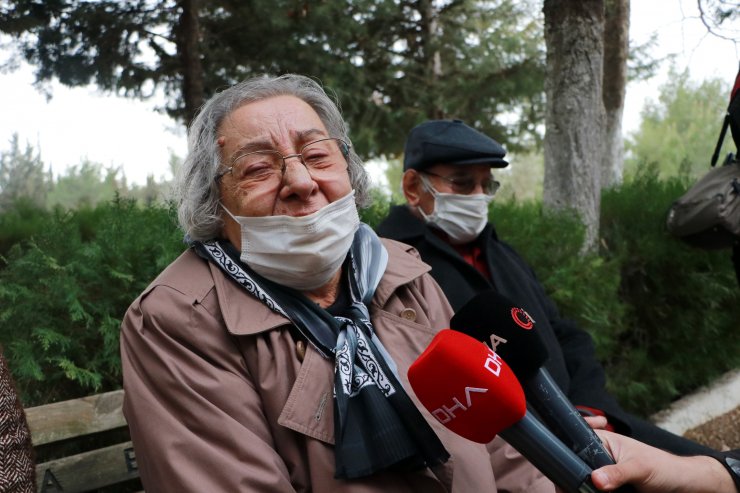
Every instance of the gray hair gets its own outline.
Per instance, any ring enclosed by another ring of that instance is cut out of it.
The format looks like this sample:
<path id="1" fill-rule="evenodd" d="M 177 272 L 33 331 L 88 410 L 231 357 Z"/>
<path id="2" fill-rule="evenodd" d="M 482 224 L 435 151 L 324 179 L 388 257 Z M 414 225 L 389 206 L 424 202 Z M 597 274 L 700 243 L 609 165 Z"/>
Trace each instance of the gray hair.
<path id="1" fill-rule="evenodd" d="M 320 118 L 330 135 L 341 139 L 351 145 L 347 127 L 338 105 L 324 90 L 319 83 L 307 77 L 293 74 L 279 76 L 260 76 L 245 80 L 214 95 L 201 107 L 188 132 L 188 154 L 175 177 L 173 191 L 178 210 L 179 225 L 191 239 L 204 241 L 218 236 L 223 225 L 219 208 L 220 193 L 216 174 L 222 164 L 220 148 L 217 142 L 219 126 L 228 115 L 243 105 L 277 96 L 288 95 L 297 97 L 310 105 Z M 361 159 L 350 145 L 349 154 L 347 158 L 350 183 L 355 191 L 355 200 L 358 207 L 364 207 L 370 203 L 369 190 L 369 178 Z"/>

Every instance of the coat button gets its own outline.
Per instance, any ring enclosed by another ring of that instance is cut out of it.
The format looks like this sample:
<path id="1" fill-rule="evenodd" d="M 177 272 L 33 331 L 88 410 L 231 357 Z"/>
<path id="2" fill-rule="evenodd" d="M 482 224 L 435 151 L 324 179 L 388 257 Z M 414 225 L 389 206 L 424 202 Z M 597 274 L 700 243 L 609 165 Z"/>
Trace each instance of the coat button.
<path id="1" fill-rule="evenodd" d="M 405 319 L 411 321 L 416 321 L 416 313 L 414 309 L 410 308 L 405 308 L 405 309 L 401 311 L 400 316 Z"/>
<path id="2" fill-rule="evenodd" d="M 305 357 L 306 349 L 306 345 L 304 341 L 300 340 L 296 342 L 296 355 L 300 362 L 304 362 L 303 361 Z"/>

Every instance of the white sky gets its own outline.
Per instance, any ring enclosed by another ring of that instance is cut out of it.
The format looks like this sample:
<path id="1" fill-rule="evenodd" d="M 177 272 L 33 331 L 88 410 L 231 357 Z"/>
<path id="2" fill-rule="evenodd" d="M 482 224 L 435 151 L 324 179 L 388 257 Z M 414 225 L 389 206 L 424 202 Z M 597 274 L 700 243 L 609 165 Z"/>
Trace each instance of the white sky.
<path id="1" fill-rule="evenodd" d="M 18 133 L 23 147 L 26 142 L 41 150 L 41 158 L 58 176 L 67 166 L 79 164 L 84 157 L 107 166 L 121 166 L 128 180 L 140 184 L 145 183 L 147 176 L 152 175 L 157 179 L 170 178 L 168 160 L 171 151 L 182 157 L 186 154 L 185 131 L 166 116 L 155 111 L 155 104 L 101 94 L 93 88 L 68 88 L 52 83 L 52 97 L 49 101 L 32 86 L 33 78 L 31 67 L 23 66 L 17 71 L 0 75 L 0 150 L 7 150 L 13 133 Z M 643 44 L 653 32 L 657 34 L 659 43 L 653 54 L 657 57 L 673 53 L 677 55 L 676 66 L 680 71 L 687 67 L 694 81 L 718 76 L 730 85 L 737 73 L 740 56 L 740 21 L 723 27 L 723 34 L 738 41 L 723 39 L 707 34 L 707 29 L 698 18 L 696 0 L 632 0 L 630 38 L 633 43 Z M 624 118 L 624 132 L 634 131 L 639 123 L 639 114 L 646 98 L 657 99 L 659 86 L 665 81 L 666 65 L 657 76 L 647 82 L 628 84 Z M 0 48 L 0 61 L 6 60 L 9 54 Z M 718 112 L 718 126 L 724 109 Z"/>
<path id="2" fill-rule="evenodd" d="M 646 42 L 654 32 L 657 36 L 658 44 L 652 53 L 656 59 L 671 54 L 675 55 L 675 66 L 679 72 L 688 69 L 692 80 L 699 81 L 715 77 L 725 81 L 729 89 L 732 85 L 738 72 L 740 61 L 740 21 L 727 22 L 722 25 L 720 30 L 716 30 L 722 37 L 709 34 L 707 29 L 700 19 L 696 0 L 631 0 L 630 31 L 630 42 L 634 45 L 640 45 Z M 640 113 L 646 99 L 657 100 L 660 86 L 666 81 L 669 66 L 666 62 L 661 68 L 657 76 L 648 81 L 631 83 L 627 86 L 623 127 L 625 133 L 636 130 L 640 121 Z M 726 106 L 718 110 L 718 133 L 724 112 Z"/>

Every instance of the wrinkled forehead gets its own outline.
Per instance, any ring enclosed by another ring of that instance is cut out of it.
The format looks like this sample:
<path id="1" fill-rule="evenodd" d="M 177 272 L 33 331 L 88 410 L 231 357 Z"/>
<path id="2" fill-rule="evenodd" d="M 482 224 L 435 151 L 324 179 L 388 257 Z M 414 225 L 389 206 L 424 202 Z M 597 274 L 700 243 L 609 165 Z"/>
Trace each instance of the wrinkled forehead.
<path id="1" fill-rule="evenodd" d="M 308 103 L 294 96 L 276 96 L 243 104 L 229 113 L 219 126 L 217 136 L 222 162 L 228 164 L 237 156 L 244 153 L 259 150 L 276 150 L 284 154 L 289 154 L 295 152 L 308 142 L 329 136 L 325 126 L 318 114 Z"/>
<path id="2" fill-rule="evenodd" d="M 307 103 L 301 99 L 294 96 L 285 95 L 272 97 L 256 101 L 248 102 L 239 106 L 226 116 L 218 127 L 218 136 L 226 141 L 224 147 L 232 145 L 237 141 L 259 141 L 272 144 L 277 147 L 303 142 L 313 139 L 329 136 L 325 125 L 316 111 Z"/>
<path id="3" fill-rule="evenodd" d="M 261 133 L 281 129 L 290 129 L 307 126 L 320 128 L 326 131 L 324 124 L 316 111 L 307 103 L 301 99 L 294 96 L 284 95 L 246 102 L 238 106 L 225 117 L 219 126 L 218 130 L 224 132 L 235 129 L 243 133 Z"/>

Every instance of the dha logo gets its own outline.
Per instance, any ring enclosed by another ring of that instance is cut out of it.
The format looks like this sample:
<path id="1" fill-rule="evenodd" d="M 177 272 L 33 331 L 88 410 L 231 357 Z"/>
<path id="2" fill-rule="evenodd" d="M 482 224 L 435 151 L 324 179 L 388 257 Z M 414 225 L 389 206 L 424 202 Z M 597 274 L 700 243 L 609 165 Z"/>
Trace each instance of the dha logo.
<path id="1" fill-rule="evenodd" d="M 507 340 L 497 335 L 492 333 L 490 336 L 491 350 L 496 351 L 499 344 L 503 344 L 507 343 Z"/>
<path id="2" fill-rule="evenodd" d="M 516 307 L 511 307 L 511 315 L 514 322 L 522 328 L 526 330 L 532 329 L 534 325 L 534 321 L 528 313 L 524 309 Z"/>
<path id="3" fill-rule="evenodd" d="M 484 362 L 484 367 L 494 375 L 499 378 L 502 365 L 502 361 L 499 355 L 489 349 L 489 353 L 485 363 Z"/>
<path id="4" fill-rule="evenodd" d="M 432 415 L 444 425 L 457 417 L 456 412 L 464 412 L 471 408 L 473 403 L 472 398 L 473 394 L 489 392 L 487 388 L 469 387 L 466 386 L 464 390 L 464 403 L 460 401 L 457 397 L 452 397 L 452 406 L 442 406 L 432 411 Z M 501 374 L 502 360 L 496 353 L 491 351 L 488 356 L 483 366 L 488 371 L 497 377 Z"/>

